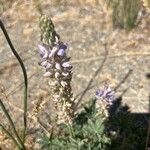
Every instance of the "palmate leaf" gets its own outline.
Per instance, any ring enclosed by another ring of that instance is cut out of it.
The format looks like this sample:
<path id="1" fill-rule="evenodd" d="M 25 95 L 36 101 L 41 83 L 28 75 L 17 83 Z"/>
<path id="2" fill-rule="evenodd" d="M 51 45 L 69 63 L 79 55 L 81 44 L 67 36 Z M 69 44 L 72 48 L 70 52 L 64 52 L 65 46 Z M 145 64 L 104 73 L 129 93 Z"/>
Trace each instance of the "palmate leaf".
<path id="1" fill-rule="evenodd" d="M 63 134 L 59 135 L 53 135 L 53 137 L 51 138 L 46 139 L 46 143 L 45 141 L 44 144 L 48 144 L 48 150 L 58 150 L 56 149 L 63 150 L 106 150 L 107 144 L 108 146 L 110 141 L 109 139 L 106 135 L 105 130 L 105 120 L 104 116 L 97 111 L 96 112 L 95 104 L 95 100 L 91 100 L 89 105 L 84 107 L 84 110 L 80 113 L 78 115 L 75 119 L 73 123 L 73 125 L 62 124 L 59 126 L 63 132 Z M 47 140 L 50 140 L 50 142 L 47 142 Z"/>
<path id="2" fill-rule="evenodd" d="M 73 138 L 69 138 L 69 143 L 68 143 L 70 148 L 74 148 L 75 150 L 79 149 L 83 149 L 83 148 L 85 144 L 86 139 L 85 141 L 85 139 Z"/>
<path id="3" fill-rule="evenodd" d="M 42 146 L 42 148 L 48 148 L 52 145 L 51 144 L 50 138 L 49 138 L 45 135 L 43 136 L 42 137 L 39 142 L 39 144 L 43 145 Z"/>
<path id="4" fill-rule="evenodd" d="M 83 105 L 84 109 L 80 114 L 79 112 L 78 116 L 74 119 L 73 124 L 75 126 L 81 126 L 81 127 L 85 124 L 87 124 L 88 119 L 93 117 L 96 113 L 96 106 L 95 105 L 96 101 L 97 100 L 93 99 L 90 101 L 88 106 L 84 106 Z"/>
<path id="5" fill-rule="evenodd" d="M 100 119 L 98 120 L 94 120 L 96 121 L 89 120 L 87 125 L 84 126 L 83 130 L 84 134 L 88 136 L 88 135 L 92 135 L 101 134 L 104 132 L 104 126 Z"/>

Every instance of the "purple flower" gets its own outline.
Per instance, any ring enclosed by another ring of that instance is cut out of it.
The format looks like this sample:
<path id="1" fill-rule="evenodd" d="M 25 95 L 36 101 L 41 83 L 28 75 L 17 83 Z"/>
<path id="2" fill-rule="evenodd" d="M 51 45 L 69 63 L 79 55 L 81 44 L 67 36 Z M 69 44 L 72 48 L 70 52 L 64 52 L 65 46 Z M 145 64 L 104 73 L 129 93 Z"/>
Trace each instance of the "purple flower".
<path id="1" fill-rule="evenodd" d="M 48 53 L 49 53 L 47 48 L 43 45 L 38 45 L 39 51 L 41 58 L 47 58 L 48 57 Z"/>
<path id="2" fill-rule="evenodd" d="M 63 49 L 59 49 L 59 51 L 57 53 L 58 56 L 64 56 L 65 52 L 65 50 Z"/>
<path id="3" fill-rule="evenodd" d="M 44 76 L 52 78 L 54 78 L 60 82 L 60 80 L 65 81 L 71 79 L 71 75 L 72 76 L 70 72 L 71 72 L 72 67 L 69 61 L 70 59 L 70 57 L 67 57 L 67 51 L 66 53 L 67 46 L 68 45 L 64 43 L 60 41 L 59 41 L 52 47 L 51 47 L 48 45 L 44 44 L 38 45 L 39 49 L 40 57 L 41 55 L 41 60 L 40 65 L 45 69 L 46 73 L 45 72 Z M 60 85 L 65 86 L 65 84 L 63 83 Z"/>
<path id="4" fill-rule="evenodd" d="M 46 67 L 48 63 L 47 60 L 45 60 L 41 62 L 40 65 L 44 67 Z"/>
<path id="5" fill-rule="evenodd" d="M 52 68 L 52 64 L 51 63 L 47 63 L 46 68 L 47 69 Z"/>
<path id="6" fill-rule="evenodd" d="M 61 42 L 59 46 L 59 50 L 60 49 L 66 50 L 67 48 L 67 44 L 62 42 Z"/>
<path id="7" fill-rule="evenodd" d="M 52 66 L 53 65 L 46 60 L 44 60 L 40 62 L 40 65 L 46 68 L 47 69 L 51 68 Z"/>
<path id="8" fill-rule="evenodd" d="M 102 89 L 98 89 L 100 90 L 96 91 L 96 98 L 99 99 L 103 99 L 101 100 L 105 101 L 110 105 L 112 105 L 113 101 L 114 101 L 115 93 L 110 87 L 105 87 Z"/>

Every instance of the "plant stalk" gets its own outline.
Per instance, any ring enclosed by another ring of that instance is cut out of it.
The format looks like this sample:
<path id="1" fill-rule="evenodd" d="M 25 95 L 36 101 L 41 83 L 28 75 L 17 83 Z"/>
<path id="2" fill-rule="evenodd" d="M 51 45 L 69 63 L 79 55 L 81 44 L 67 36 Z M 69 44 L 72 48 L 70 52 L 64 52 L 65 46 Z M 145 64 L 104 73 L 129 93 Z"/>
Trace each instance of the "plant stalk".
<path id="1" fill-rule="evenodd" d="M 24 92 L 24 123 L 23 138 L 23 142 L 24 144 L 25 140 L 27 125 L 27 101 L 28 87 L 28 83 L 26 70 L 22 60 L 17 52 L 14 47 L 5 28 L 2 21 L 0 19 L 0 26 L 2 30 L 4 35 L 5 35 L 5 37 L 11 49 L 11 50 L 17 59 L 22 69 L 23 74 L 24 78 L 24 87 L 25 85 Z"/>
<path id="2" fill-rule="evenodd" d="M 0 127 L 11 140 L 12 138 L 12 140 L 19 149 L 23 147 L 20 145 L 20 143 L 18 143 L 16 139 L 12 136 L 10 132 L 8 132 L 6 128 L 1 124 L 0 123 Z"/>
<path id="3" fill-rule="evenodd" d="M 24 144 L 20 138 L 17 132 L 14 124 L 10 116 L 3 103 L 1 99 L 0 100 L 0 105 L 9 122 L 17 139 L 21 146 L 22 146 L 23 150 L 25 150 L 25 148 Z"/>

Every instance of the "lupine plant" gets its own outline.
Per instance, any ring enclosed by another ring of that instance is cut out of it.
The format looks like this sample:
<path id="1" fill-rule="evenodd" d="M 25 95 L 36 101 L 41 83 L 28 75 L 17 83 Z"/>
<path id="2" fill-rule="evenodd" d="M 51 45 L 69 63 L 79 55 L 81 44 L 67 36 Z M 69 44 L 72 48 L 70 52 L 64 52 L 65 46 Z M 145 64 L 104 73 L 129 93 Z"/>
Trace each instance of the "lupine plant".
<path id="1" fill-rule="evenodd" d="M 45 70 L 44 76 L 50 78 L 50 84 L 53 88 L 53 99 L 52 99 L 55 105 L 55 107 L 57 111 L 57 122 L 58 124 L 63 123 L 71 123 L 73 118 L 73 108 L 72 110 L 73 104 L 73 95 L 71 87 L 72 71 L 72 66 L 70 63 L 70 57 L 67 56 L 67 44 L 61 41 L 59 36 L 56 32 L 54 26 L 52 22 L 48 17 L 44 15 L 45 16 L 41 16 L 40 20 L 41 36 L 41 43 L 39 46 L 38 44 L 41 61 L 40 59 L 40 64 Z"/>
<path id="2" fill-rule="evenodd" d="M 74 104 L 72 100 L 73 100 L 73 96 L 70 85 L 72 74 L 72 67 L 69 62 L 70 58 L 67 57 L 67 45 L 61 41 L 59 36 L 54 29 L 54 25 L 50 19 L 42 15 L 40 24 L 42 33 L 41 38 L 41 42 L 42 42 L 39 46 L 39 51 L 41 60 L 40 64 L 45 70 L 44 76 L 49 77 L 51 85 L 53 86 L 53 100 L 55 104 L 56 108 L 57 116 L 57 123 L 60 126 L 57 126 L 61 132 L 57 133 L 52 132 L 49 137 L 45 135 L 40 139 L 41 149 L 52 150 L 58 149 L 63 150 L 83 150 L 87 149 L 92 150 L 104 150 L 111 149 L 120 150 L 129 149 L 133 150 L 138 148 L 143 150 L 145 142 L 145 140 L 139 144 L 141 137 L 146 137 L 146 128 L 138 122 L 132 117 L 128 111 L 124 112 L 124 108 L 117 108 L 113 115 L 113 108 L 117 102 L 115 99 L 115 91 L 107 85 L 100 89 L 96 91 L 94 99 L 90 100 L 88 105 L 83 105 L 83 109 L 78 112 L 74 112 L 73 109 Z"/>
<path id="3" fill-rule="evenodd" d="M 65 150 L 83 150 L 87 149 L 92 150 L 105 150 L 109 148 L 110 143 L 110 139 L 107 135 L 105 131 L 105 121 L 106 123 L 105 115 L 99 111 L 96 107 L 96 99 L 91 99 L 91 100 L 87 106 L 84 106 L 84 108 L 74 119 L 71 125 L 65 124 L 61 124 L 60 127 L 61 131 L 63 131 L 63 133 L 58 135 L 51 134 L 51 136 L 49 137 L 45 136 L 44 135 L 40 141 L 41 146 L 42 145 L 41 149 L 50 150 L 58 150 L 56 149 Z"/>
<path id="4" fill-rule="evenodd" d="M 45 15 L 41 15 L 40 20 L 41 40 L 38 46 L 40 58 L 39 65 L 44 68 L 44 72 L 43 76 L 49 79 L 49 84 L 52 88 L 52 100 L 54 104 L 56 113 L 57 115 L 56 119 L 56 123 L 51 132 L 49 136 L 44 134 L 39 141 L 40 145 L 40 150 L 106 150 L 110 149 L 119 150 L 126 150 L 143 149 L 145 142 L 141 138 L 145 136 L 145 128 L 139 123 L 134 122 L 134 118 L 130 117 L 130 113 L 123 108 L 116 109 L 115 113 L 112 115 L 113 107 L 117 101 L 115 98 L 115 91 L 110 86 L 106 85 L 102 88 L 96 91 L 94 98 L 89 101 L 87 105 L 83 105 L 83 107 L 79 110 L 75 111 L 74 107 L 75 105 L 73 94 L 71 86 L 72 74 L 72 66 L 70 60 L 67 53 L 68 51 L 68 45 L 62 41 L 59 35 L 55 30 L 55 27 L 51 19 Z M 27 150 L 25 143 L 27 126 L 27 88 L 28 86 L 26 70 L 22 61 L 11 42 L 10 39 L 2 22 L 0 20 L 0 25 L 3 32 L 9 44 L 12 51 L 18 60 L 22 69 L 24 77 L 24 83 L 25 87 L 24 92 L 24 124 L 23 137 L 20 136 L 17 131 L 12 119 L 7 110 L 2 100 L 0 98 L 0 106 L 2 109 L 12 128 L 13 134 L 4 127 L 2 123 L 0 123 L 0 127 L 7 136 L 12 140 L 19 150 Z M 55 132 L 56 129 L 59 132 Z"/>
<path id="5" fill-rule="evenodd" d="M 74 112 L 73 109 L 74 102 L 73 101 L 73 94 L 71 88 L 72 71 L 72 67 L 70 63 L 70 57 L 67 56 L 67 45 L 60 40 L 60 36 L 56 33 L 54 25 L 49 17 L 42 15 L 40 19 L 41 37 L 41 43 L 42 44 L 38 45 L 40 57 L 40 62 L 39 64 L 43 67 L 45 71 L 44 76 L 50 78 L 50 85 L 54 87 L 52 92 L 53 97 L 52 101 L 53 100 L 57 114 L 57 124 L 59 124 L 59 128 L 62 132 L 57 135 L 51 134 L 51 137 L 44 136 L 41 141 L 42 149 L 84 149 L 99 149 L 103 150 L 108 146 L 110 141 L 106 134 L 104 129 L 105 121 L 105 115 L 100 109 L 96 108 L 96 103 L 99 105 L 96 101 L 102 101 L 100 100 L 92 99 L 88 107 L 85 105 L 84 110 L 79 113 Z M 105 99 L 105 103 L 107 102 L 107 108 L 112 102 L 114 97 L 114 92 L 109 88 L 96 92 L 96 96 L 100 99 L 100 98 Z"/>
<path id="6" fill-rule="evenodd" d="M 109 86 L 105 85 L 103 88 L 101 88 L 98 90 L 96 92 L 97 103 L 96 104 L 98 105 L 96 105 L 98 109 L 100 109 L 105 115 L 106 116 L 110 115 L 108 114 L 108 110 L 113 104 L 115 97 L 115 93 Z"/>

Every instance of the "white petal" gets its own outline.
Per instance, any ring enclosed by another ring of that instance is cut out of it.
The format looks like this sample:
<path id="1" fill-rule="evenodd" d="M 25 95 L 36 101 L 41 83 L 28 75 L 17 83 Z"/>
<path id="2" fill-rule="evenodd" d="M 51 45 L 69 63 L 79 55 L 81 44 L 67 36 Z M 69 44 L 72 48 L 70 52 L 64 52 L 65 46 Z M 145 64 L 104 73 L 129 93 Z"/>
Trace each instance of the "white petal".
<path id="1" fill-rule="evenodd" d="M 42 63 L 41 61 L 41 66 L 46 67 L 48 63 L 47 61 L 43 61 Z"/>
<path id="2" fill-rule="evenodd" d="M 59 63 L 56 63 L 55 65 L 56 69 L 61 70 L 61 67 Z"/>
<path id="3" fill-rule="evenodd" d="M 55 40 L 57 44 L 59 41 L 59 40 L 58 36 L 55 36 Z"/>
<path id="4" fill-rule="evenodd" d="M 109 86 L 107 89 L 107 92 L 113 91 L 112 90 Z"/>
<path id="5" fill-rule="evenodd" d="M 55 77 L 57 80 L 60 76 L 60 73 L 58 72 L 55 73 Z"/>
<path id="6" fill-rule="evenodd" d="M 66 77 L 67 76 L 69 75 L 68 71 L 67 73 L 62 72 L 62 75 Z"/>
<path id="7" fill-rule="evenodd" d="M 64 67 L 70 67 L 71 66 L 69 62 L 65 62 L 61 65 Z"/>
<path id="8" fill-rule="evenodd" d="M 63 49 L 59 49 L 59 51 L 57 53 L 58 56 L 64 56 L 65 52 L 65 50 Z"/>
<path id="9" fill-rule="evenodd" d="M 50 58 L 54 56 L 58 49 L 57 47 L 53 47 L 52 51 L 50 52 L 49 57 Z"/>
<path id="10" fill-rule="evenodd" d="M 68 84 L 64 81 L 61 81 L 61 85 L 64 87 Z"/>
<path id="11" fill-rule="evenodd" d="M 43 76 L 48 77 L 49 77 L 53 74 L 49 71 L 46 72 L 46 74 L 45 72 Z"/>
<path id="12" fill-rule="evenodd" d="M 47 64 L 46 69 L 48 69 L 52 67 L 52 64 L 48 63 Z"/>

